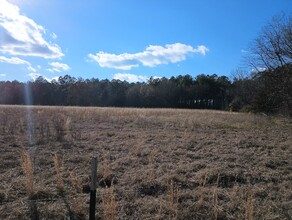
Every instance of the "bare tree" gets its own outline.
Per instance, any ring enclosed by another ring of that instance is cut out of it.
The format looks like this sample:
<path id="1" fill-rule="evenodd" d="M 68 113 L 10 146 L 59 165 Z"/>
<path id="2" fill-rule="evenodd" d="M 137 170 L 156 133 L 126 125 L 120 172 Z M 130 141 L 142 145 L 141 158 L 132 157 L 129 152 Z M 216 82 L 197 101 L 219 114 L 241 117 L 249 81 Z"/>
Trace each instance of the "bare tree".
<path id="1" fill-rule="evenodd" d="M 249 49 L 250 53 L 247 58 L 248 64 L 251 65 L 254 71 L 251 76 L 252 81 L 255 82 L 255 95 L 253 101 L 253 108 L 258 111 L 262 111 L 270 113 L 280 113 L 292 115 L 292 16 L 283 14 L 278 16 L 273 17 L 271 21 L 265 26 L 264 26 L 259 35 L 253 42 Z"/>
<path id="2" fill-rule="evenodd" d="M 260 34 L 254 41 L 250 48 L 251 55 L 248 58 L 248 62 L 257 72 L 261 72 L 263 69 L 271 71 L 276 69 L 276 68 L 285 66 L 290 63 L 292 63 L 292 16 L 280 15 L 273 18 L 262 30 Z"/>

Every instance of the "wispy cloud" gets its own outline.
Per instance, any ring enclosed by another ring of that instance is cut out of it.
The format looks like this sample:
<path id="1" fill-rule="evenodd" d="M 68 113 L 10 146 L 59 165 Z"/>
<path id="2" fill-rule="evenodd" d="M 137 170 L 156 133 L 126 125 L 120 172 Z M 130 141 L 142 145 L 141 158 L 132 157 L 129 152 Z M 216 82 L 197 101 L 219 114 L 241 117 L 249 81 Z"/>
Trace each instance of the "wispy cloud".
<path id="1" fill-rule="evenodd" d="M 13 57 L 9 58 L 4 56 L 0 56 L 0 62 L 12 64 L 19 65 L 30 65 L 30 63 L 29 62 L 24 60 L 17 57 Z"/>
<path id="2" fill-rule="evenodd" d="M 48 71 L 53 72 L 61 72 L 70 70 L 70 68 L 67 64 L 56 62 L 52 62 L 48 64 L 52 66 L 52 68 L 47 69 Z"/>
<path id="3" fill-rule="evenodd" d="M 36 72 L 36 69 L 31 66 L 28 66 L 27 69 L 31 72 Z"/>
<path id="4" fill-rule="evenodd" d="M 7 75 L 4 73 L 0 73 L 0 77 L 5 77 Z"/>
<path id="5" fill-rule="evenodd" d="M 44 39 L 43 34 L 45 34 L 45 28 L 39 25 L 33 20 L 21 14 L 20 10 L 17 6 L 10 3 L 6 0 L 0 0 L 0 52 L 5 54 L 27 56 L 36 56 L 46 58 L 60 58 L 64 55 L 58 45 L 48 42 Z"/>
<path id="6" fill-rule="evenodd" d="M 168 44 L 164 46 L 152 45 L 148 46 L 145 51 L 131 54 L 127 53 L 117 54 L 112 54 L 101 51 L 95 54 L 88 54 L 88 57 L 92 60 L 97 62 L 101 67 L 105 67 L 118 69 L 125 70 L 129 70 L 135 67 L 143 66 L 154 67 L 161 64 L 175 63 L 180 62 L 186 59 L 188 55 L 196 53 L 204 55 L 210 50 L 206 46 L 202 45 L 195 48 L 191 46 L 180 43 L 176 43 L 174 44 Z"/>
<path id="7" fill-rule="evenodd" d="M 36 72 L 36 70 L 32 67 L 31 63 L 25 60 L 21 59 L 17 57 L 13 57 L 9 58 L 4 56 L 0 56 L 0 62 L 5 63 L 7 63 L 15 65 L 26 65 L 28 70 L 31 72 Z"/>
<path id="8" fill-rule="evenodd" d="M 129 83 L 136 82 L 144 82 L 148 80 L 149 78 L 147 76 L 131 74 L 132 73 L 116 73 L 113 78 L 114 79 L 124 81 L 131 82 Z"/>
<path id="9" fill-rule="evenodd" d="M 241 49 L 241 53 L 249 53 L 249 51 L 244 49 Z"/>
<path id="10" fill-rule="evenodd" d="M 54 39 L 57 39 L 58 36 L 54 33 L 51 33 L 51 37 Z"/>

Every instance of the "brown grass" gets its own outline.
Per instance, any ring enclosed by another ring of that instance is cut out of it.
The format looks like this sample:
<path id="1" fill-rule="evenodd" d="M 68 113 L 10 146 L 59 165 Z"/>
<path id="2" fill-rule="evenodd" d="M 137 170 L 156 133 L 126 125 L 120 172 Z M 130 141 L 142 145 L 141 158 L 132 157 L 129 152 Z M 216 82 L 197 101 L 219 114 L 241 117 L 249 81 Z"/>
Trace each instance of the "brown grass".
<path id="1" fill-rule="evenodd" d="M 208 177 L 206 173 L 205 173 L 201 176 L 200 181 L 199 183 L 200 185 L 199 195 L 198 206 L 200 210 L 204 205 L 204 202 L 206 191 L 205 187 L 206 183 Z"/>
<path id="2" fill-rule="evenodd" d="M 82 184 L 80 179 L 76 173 L 72 172 L 70 174 L 71 185 L 73 190 L 72 191 L 73 194 L 76 194 L 81 193 L 82 189 Z"/>
<path id="3" fill-rule="evenodd" d="M 107 188 L 105 188 L 102 194 L 102 202 L 103 216 L 105 220 L 115 220 L 117 216 L 116 215 L 116 210 L 117 206 L 116 202 L 115 189 L 113 184 L 111 184 L 111 187 Z"/>
<path id="4" fill-rule="evenodd" d="M 245 218 L 247 220 L 251 220 L 255 219 L 253 217 L 253 207 L 254 209 L 253 205 L 254 207 L 253 202 L 253 194 L 251 189 L 249 189 L 247 193 L 246 207 Z"/>
<path id="5" fill-rule="evenodd" d="M 23 148 L 21 151 L 22 161 L 22 168 L 25 175 L 26 183 L 26 189 L 29 197 L 32 197 L 34 193 L 34 188 L 33 171 L 33 167 L 30 155 L 28 151 Z"/>
<path id="6" fill-rule="evenodd" d="M 93 156 L 98 156 L 97 203 L 97 218 L 142 219 L 291 219 L 292 173 L 292 126 L 291 119 L 286 118 L 203 110 L 100 108 L 54 107 L 31 107 L 31 114 L 34 124 L 27 126 L 26 108 L 19 106 L 0 106 L 0 219 L 29 219 L 31 214 L 27 204 L 27 194 L 37 200 L 35 211 L 41 219 L 65 219 L 72 216 L 81 219 L 88 219 L 88 211 L 90 163 Z M 33 133 L 27 132 L 28 127 L 34 127 Z M 22 146 L 30 151 L 20 151 Z M 64 196 L 60 198 L 60 191 L 64 191 Z"/>
<path id="7" fill-rule="evenodd" d="M 62 164 L 61 166 L 57 155 L 58 154 L 55 154 L 53 159 L 55 171 L 56 173 L 56 187 L 60 194 L 61 193 L 64 191 L 64 185 L 62 177 Z"/>
<path id="8" fill-rule="evenodd" d="M 168 203 L 168 207 L 173 216 L 174 219 L 177 219 L 178 215 L 178 199 L 179 193 L 178 188 L 174 186 L 174 183 L 172 179 L 169 182 L 168 190 L 167 193 Z"/>
<path id="9" fill-rule="evenodd" d="M 111 170 L 108 159 L 106 158 L 105 158 L 102 164 L 103 168 L 102 171 L 102 175 L 103 179 L 107 179 L 111 174 Z"/>
<path id="10" fill-rule="evenodd" d="M 219 219 L 218 218 L 219 209 L 218 200 L 218 189 L 219 191 L 218 187 L 215 186 L 213 192 L 213 216 L 215 220 Z"/>
<path id="11" fill-rule="evenodd" d="M 147 179 L 144 181 L 150 184 L 154 183 L 155 181 L 155 157 L 154 152 L 150 152 L 150 154 L 148 156 L 148 169 L 147 167 L 148 172 Z"/>

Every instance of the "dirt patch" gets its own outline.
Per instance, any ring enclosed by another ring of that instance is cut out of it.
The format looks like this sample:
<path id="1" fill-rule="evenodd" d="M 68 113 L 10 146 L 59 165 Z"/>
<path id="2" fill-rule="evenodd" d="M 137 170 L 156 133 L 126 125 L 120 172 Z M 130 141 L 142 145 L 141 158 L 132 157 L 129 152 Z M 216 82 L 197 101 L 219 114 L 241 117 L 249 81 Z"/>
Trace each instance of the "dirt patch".
<path id="1" fill-rule="evenodd" d="M 112 174 L 104 178 L 102 178 L 98 181 L 98 185 L 101 187 L 105 188 L 110 187 L 113 185 L 116 185 L 118 182 L 117 178 Z"/>
<path id="2" fill-rule="evenodd" d="M 218 178 L 218 175 L 213 175 L 207 178 L 207 184 L 211 185 L 215 185 L 219 187 L 226 188 L 230 188 L 234 186 L 236 184 L 241 184 L 239 185 L 246 184 L 248 182 L 246 178 L 245 178 L 240 174 L 220 174 Z"/>
<path id="3" fill-rule="evenodd" d="M 166 189 L 167 189 L 166 186 L 161 185 L 156 183 L 151 183 L 153 184 L 142 184 L 141 187 L 140 186 L 138 190 L 139 192 L 142 196 L 157 196 L 161 194 L 165 193 Z"/>

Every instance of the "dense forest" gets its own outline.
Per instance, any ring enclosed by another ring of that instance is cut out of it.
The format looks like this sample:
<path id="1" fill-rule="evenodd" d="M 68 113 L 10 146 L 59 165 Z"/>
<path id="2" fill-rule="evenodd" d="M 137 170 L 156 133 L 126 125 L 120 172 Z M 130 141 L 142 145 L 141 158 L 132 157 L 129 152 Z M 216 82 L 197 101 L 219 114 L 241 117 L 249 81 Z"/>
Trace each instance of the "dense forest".
<path id="1" fill-rule="evenodd" d="M 219 77 L 215 75 L 200 75 L 193 79 L 190 75 L 171 77 L 170 79 L 164 78 L 151 78 L 145 83 L 130 83 L 125 81 L 115 80 L 110 81 L 106 80 L 91 79 L 91 80 L 76 79 L 68 75 L 61 77 L 56 81 L 49 82 L 41 77 L 32 82 L 22 83 L 16 81 L 10 82 L 0 82 L 0 91 L 1 95 L 0 100 L 0 104 L 24 104 L 26 103 L 36 105 L 65 105 L 88 106 L 145 107 L 197 108 L 205 108 L 226 109 L 230 100 L 230 95 L 231 83 L 227 77 Z M 31 100 L 25 100 L 26 95 L 32 96 Z"/>
<path id="2" fill-rule="evenodd" d="M 258 72 L 251 77 L 236 77 L 231 81 L 227 76 L 207 75 L 201 74 L 194 78 L 189 75 L 166 78 L 150 78 L 147 82 L 141 83 L 131 83 L 119 80 L 77 79 L 68 75 L 49 82 L 40 77 L 34 81 L 24 83 L 16 81 L 8 82 L 0 82 L 0 104 L 7 104 L 57 105 L 74 106 L 104 106 L 127 107 L 147 107 L 180 108 L 215 109 L 238 111 L 248 111 L 272 113 L 291 114 L 292 104 L 292 68 L 290 64 L 289 66 L 281 67 L 271 71 Z"/>
<path id="3" fill-rule="evenodd" d="M 24 83 L 16 81 L 5 81 L 0 82 L 0 104 L 56 105 L 73 106 L 101 106 L 134 107 L 185 108 L 210 109 L 215 109 L 235 111 L 242 111 L 263 112 L 271 114 L 277 113 L 287 115 L 292 115 L 292 18 L 285 16 L 279 16 L 273 18 L 270 23 L 263 28 L 261 33 L 254 41 L 249 49 L 250 53 L 246 60 L 253 70 L 250 74 L 245 75 L 237 74 L 231 79 L 225 76 L 219 76 L 215 74 L 210 75 L 202 74 L 195 77 L 188 75 L 181 75 L 169 78 L 151 78 L 146 82 L 129 83 L 125 81 L 115 80 L 84 79 L 80 78 L 77 79 L 68 75 L 59 77 L 59 79 L 48 82 L 44 78 L 40 77 L 34 81 Z"/>

